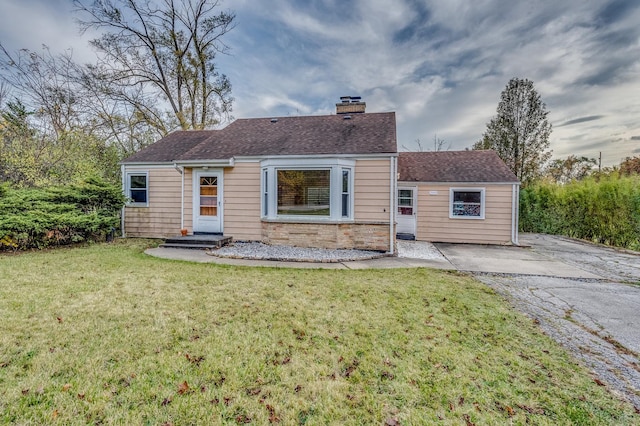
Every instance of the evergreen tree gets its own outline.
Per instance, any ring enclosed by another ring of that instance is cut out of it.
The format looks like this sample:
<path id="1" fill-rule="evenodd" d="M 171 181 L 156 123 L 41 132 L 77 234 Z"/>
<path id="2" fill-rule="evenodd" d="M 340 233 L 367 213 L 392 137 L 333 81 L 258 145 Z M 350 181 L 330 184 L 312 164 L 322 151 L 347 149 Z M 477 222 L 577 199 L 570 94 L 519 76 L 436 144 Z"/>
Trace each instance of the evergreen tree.
<path id="1" fill-rule="evenodd" d="M 497 108 L 497 115 L 487 124 L 487 128 L 481 140 L 473 144 L 473 149 L 494 149 L 525 186 L 541 176 L 545 163 L 551 158 L 551 151 L 549 147 L 549 136 L 551 132 L 551 125 L 547 118 L 549 112 L 534 87 L 533 82 L 527 79 L 512 78 L 501 94 L 501 99 Z"/>

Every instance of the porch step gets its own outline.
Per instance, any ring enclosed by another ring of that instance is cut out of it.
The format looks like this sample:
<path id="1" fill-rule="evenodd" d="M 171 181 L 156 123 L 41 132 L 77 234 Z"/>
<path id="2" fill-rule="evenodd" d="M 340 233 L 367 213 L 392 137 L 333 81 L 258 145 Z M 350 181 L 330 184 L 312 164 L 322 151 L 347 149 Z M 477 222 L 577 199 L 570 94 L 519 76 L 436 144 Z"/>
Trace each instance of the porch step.
<path id="1" fill-rule="evenodd" d="M 198 235 L 179 236 L 166 239 L 164 243 L 160 245 L 160 247 L 167 248 L 175 248 L 198 249 L 202 250 L 219 248 L 230 243 L 232 240 L 232 236 L 227 236 L 212 234 L 196 234 Z"/>
<path id="2" fill-rule="evenodd" d="M 397 239 L 402 240 L 408 240 L 412 241 L 415 240 L 415 235 L 407 233 L 397 233 L 396 236 Z"/>

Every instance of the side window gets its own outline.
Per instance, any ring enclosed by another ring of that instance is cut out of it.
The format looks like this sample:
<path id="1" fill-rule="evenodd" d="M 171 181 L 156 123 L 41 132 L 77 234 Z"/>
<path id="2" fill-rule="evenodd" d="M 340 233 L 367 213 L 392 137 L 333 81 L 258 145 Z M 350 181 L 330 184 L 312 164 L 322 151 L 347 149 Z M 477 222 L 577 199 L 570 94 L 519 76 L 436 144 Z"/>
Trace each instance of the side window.
<path id="1" fill-rule="evenodd" d="M 269 204 L 268 183 L 268 170 L 264 168 L 263 173 L 263 183 L 262 181 L 263 187 L 263 217 L 267 217 L 269 213 Z"/>
<path id="2" fill-rule="evenodd" d="M 350 169 L 342 169 L 342 180 L 341 184 L 342 188 L 341 197 L 341 212 L 343 218 L 348 218 L 351 216 L 350 211 L 351 198 L 350 194 L 351 190 Z"/>
<path id="3" fill-rule="evenodd" d="M 138 206 L 148 206 L 148 173 L 129 173 L 127 176 L 127 197 L 131 200 L 129 205 Z"/>
<path id="4" fill-rule="evenodd" d="M 450 191 L 450 218 L 461 218 L 484 219 L 484 211 L 485 197 L 484 188 L 472 188 L 468 189 L 464 188 L 452 188 Z"/>

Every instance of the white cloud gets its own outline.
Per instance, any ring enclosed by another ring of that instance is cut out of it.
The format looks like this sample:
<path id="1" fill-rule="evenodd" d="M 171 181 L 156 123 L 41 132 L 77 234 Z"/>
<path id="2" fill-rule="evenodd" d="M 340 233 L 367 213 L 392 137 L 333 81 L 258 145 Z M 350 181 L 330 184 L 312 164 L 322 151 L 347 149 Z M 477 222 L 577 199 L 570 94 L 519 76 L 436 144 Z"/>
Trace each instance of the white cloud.
<path id="1" fill-rule="evenodd" d="M 533 2 L 522 0 L 396 0 L 320 0 L 313 2 L 298 0 L 277 0 L 266 2 L 227 0 L 220 4 L 237 12 L 237 26 L 225 39 L 232 49 L 230 56 L 220 56 L 218 65 L 232 79 L 236 117 L 332 113 L 340 95 L 362 95 L 369 111 L 397 111 L 399 145 L 411 145 L 415 140 L 430 141 L 436 133 L 455 149 L 464 149 L 480 138 L 499 101 L 500 94 L 511 77 L 531 78 L 549 109 L 554 128 L 551 138 L 554 155 L 559 157 L 571 154 L 595 156 L 602 150 L 605 164 L 614 164 L 637 150 L 638 141 L 630 138 L 640 135 L 640 50 L 640 4 L 633 2 L 606 2 L 602 0 L 544 0 Z M 86 54 L 88 37 L 80 38 L 72 18 L 70 0 L 5 0 L 0 3 L 0 41 L 11 46 L 38 49 L 42 41 L 57 49 L 73 46 L 77 56 Z M 557 126 L 569 120 L 597 115 L 603 118 L 562 127 Z"/>

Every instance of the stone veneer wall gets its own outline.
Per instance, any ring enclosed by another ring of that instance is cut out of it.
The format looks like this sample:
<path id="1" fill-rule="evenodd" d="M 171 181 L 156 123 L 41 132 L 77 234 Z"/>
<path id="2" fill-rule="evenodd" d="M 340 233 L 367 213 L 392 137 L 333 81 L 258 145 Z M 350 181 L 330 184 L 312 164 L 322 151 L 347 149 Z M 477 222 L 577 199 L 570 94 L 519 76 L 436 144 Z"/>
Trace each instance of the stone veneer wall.
<path id="1" fill-rule="evenodd" d="M 386 252 L 390 251 L 389 223 L 299 223 L 262 221 L 262 234 L 263 242 L 274 245 L 286 245 L 302 247 L 313 247 L 333 249 L 356 249 L 373 250 Z"/>

